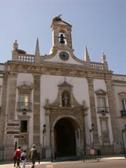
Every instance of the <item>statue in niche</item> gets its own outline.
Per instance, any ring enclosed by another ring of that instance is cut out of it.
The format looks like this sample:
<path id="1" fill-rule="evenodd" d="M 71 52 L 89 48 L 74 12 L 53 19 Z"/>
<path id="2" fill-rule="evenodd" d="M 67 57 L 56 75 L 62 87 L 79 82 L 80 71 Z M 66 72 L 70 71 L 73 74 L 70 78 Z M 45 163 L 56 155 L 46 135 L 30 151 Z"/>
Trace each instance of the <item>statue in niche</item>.
<path id="1" fill-rule="evenodd" d="M 70 97 L 69 93 L 65 91 L 64 93 L 63 91 L 62 98 L 62 106 L 65 107 L 69 107 L 70 105 Z"/>

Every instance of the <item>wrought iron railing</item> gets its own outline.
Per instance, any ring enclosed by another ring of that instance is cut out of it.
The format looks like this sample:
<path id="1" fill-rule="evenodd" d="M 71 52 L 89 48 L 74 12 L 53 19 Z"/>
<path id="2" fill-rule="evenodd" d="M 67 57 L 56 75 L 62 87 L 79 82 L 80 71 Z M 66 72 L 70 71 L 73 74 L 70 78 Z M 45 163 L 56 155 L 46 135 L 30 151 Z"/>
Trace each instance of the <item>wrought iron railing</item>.
<path id="1" fill-rule="evenodd" d="M 109 107 L 97 107 L 97 112 L 100 113 L 109 113 Z"/>

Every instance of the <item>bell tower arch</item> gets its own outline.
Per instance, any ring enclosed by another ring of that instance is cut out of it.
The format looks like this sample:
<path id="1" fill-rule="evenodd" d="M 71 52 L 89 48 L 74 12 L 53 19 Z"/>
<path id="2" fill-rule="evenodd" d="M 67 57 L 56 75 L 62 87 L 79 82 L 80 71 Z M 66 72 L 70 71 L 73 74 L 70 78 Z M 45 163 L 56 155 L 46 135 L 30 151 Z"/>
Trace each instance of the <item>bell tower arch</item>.
<path id="1" fill-rule="evenodd" d="M 58 17 L 53 18 L 51 26 L 52 30 L 52 49 L 63 49 L 67 50 L 71 51 L 69 50 L 73 51 L 72 47 L 72 43 L 71 30 L 72 26 L 68 23 L 62 20 L 60 16 L 56 16 Z"/>

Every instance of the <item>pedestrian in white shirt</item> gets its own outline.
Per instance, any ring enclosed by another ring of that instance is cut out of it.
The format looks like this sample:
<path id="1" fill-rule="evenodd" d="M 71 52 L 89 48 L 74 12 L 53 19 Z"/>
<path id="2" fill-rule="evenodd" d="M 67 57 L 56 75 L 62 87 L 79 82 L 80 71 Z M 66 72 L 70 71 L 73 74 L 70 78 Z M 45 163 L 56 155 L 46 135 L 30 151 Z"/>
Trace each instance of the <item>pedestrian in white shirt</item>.
<path id="1" fill-rule="evenodd" d="M 27 154 L 25 149 L 21 154 L 21 156 L 22 168 L 25 168 L 26 163 L 27 159 Z"/>

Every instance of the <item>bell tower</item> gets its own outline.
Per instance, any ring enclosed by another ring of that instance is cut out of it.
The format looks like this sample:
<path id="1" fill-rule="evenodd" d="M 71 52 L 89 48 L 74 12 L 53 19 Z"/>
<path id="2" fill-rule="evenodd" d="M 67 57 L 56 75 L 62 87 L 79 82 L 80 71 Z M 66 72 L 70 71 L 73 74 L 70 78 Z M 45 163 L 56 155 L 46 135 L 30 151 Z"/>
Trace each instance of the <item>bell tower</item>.
<path id="1" fill-rule="evenodd" d="M 71 30 L 72 26 L 68 23 L 62 20 L 60 16 L 56 16 L 58 17 L 53 18 L 51 26 L 52 30 L 52 49 L 56 49 L 63 50 L 73 51 L 72 47 L 72 43 Z"/>

